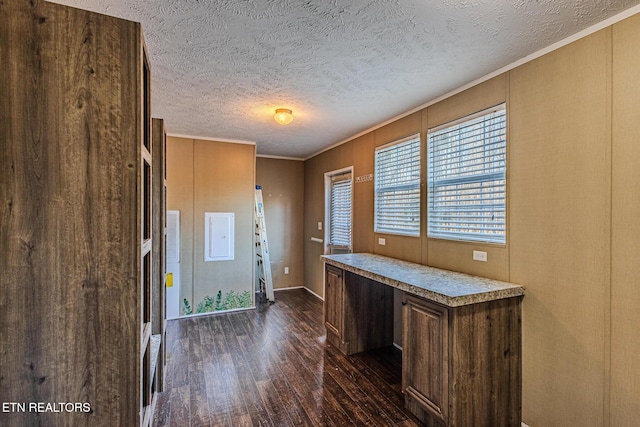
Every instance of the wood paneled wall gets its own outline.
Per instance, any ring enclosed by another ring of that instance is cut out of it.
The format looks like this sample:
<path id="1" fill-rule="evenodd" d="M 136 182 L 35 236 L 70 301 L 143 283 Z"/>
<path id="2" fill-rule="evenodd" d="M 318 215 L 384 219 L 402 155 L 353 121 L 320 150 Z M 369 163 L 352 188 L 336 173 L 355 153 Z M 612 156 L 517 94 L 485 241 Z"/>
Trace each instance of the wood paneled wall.
<path id="1" fill-rule="evenodd" d="M 353 204 L 353 228 L 352 232 L 354 251 L 359 252 L 373 252 L 375 243 L 374 235 L 371 232 L 374 226 L 374 213 L 372 208 L 374 193 L 374 185 L 373 180 L 364 180 L 354 185 L 353 190 L 354 197 Z M 373 175 L 374 171 L 374 160 L 373 156 L 363 156 L 353 155 L 354 177 L 362 176 Z M 375 148 L 375 136 L 372 132 L 352 141 L 353 149 L 353 153 L 365 153 L 372 152 Z"/>
<path id="2" fill-rule="evenodd" d="M 640 376 L 637 360 L 640 350 L 640 267 L 639 257 L 640 235 L 640 86 L 640 14 L 614 25 L 612 32 L 613 50 L 612 157 L 612 202 L 611 223 L 612 227 L 611 278 L 611 323 L 609 327 L 611 332 L 610 361 L 611 365 L 610 410 L 610 427 L 637 425 L 640 419 L 640 395 L 638 391 Z"/>
<path id="3" fill-rule="evenodd" d="M 523 304 L 523 415 L 526 423 L 532 425 L 559 425 L 602 426 L 604 422 L 606 359 L 610 289 L 611 125 L 611 30 L 607 29 L 580 40 L 511 71 L 509 119 L 509 222 L 510 280 L 527 288 Z"/>
<path id="4" fill-rule="evenodd" d="M 324 173 L 339 168 L 335 167 L 328 168 L 326 165 L 325 156 L 321 154 L 305 162 L 305 171 L 304 230 L 304 272 L 305 286 L 319 297 L 324 298 L 323 271 L 320 256 L 324 254 L 324 244 L 311 240 L 311 238 L 324 239 L 324 223 L 325 219 L 324 194 Z M 318 222 L 323 223 L 323 230 L 318 230 Z"/>
<path id="5" fill-rule="evenodd" d="M 194 139 L 176 138 L 168 136 L 166 141 L 167 161 L 166 165 L 167 171 L 167 191 L 166 198 L 167 210 L 180 210 L 180 289 L 180 314 L 182 314 L 182 299 L 187 298 L 192 302 L 194 273 L 193 265 L 194 249 L 194 202 L 194 176 L 193 171 Z"/>
<path id="6" fill-rule="evenodd" d="M 411 115 L 307 160 L 305 168 L 305 277 L 308 287 L 322 292 L 320 252 L 308 239 L 324 212 L 323 173 L 341 167 L 354 165 L 354 177 L 373 172 L 374 147 L 418 131 L 425 137 L 428 128 L 502 102 L 507 102 L 508 124 L 508 233 L 506 246 L 466 244 L 427 239 L 423 221 L 422 237 L 412 240 L 402 236 L 376 235 L 373 231 L 373 185 L 356 184 L 354 195 L 354 250 L 374 252 L 438 267 L 519 283 L 527 289 L 523 304 L 523 421 L 532 426 L 589 426 L 634 427 L 640 418 L 640 402 L 637 391 L 640 375 L 635 359 L 640 350 L 640 309 L 640 269 L 636 254 L 640 253 L 640 198 L 636 197 L 640 182 L 640 92 L 637 87 L 640 74 L 640 16 L 636 15 L 581 39 Z M 471 261 L 474 248 L 488 252 L 488 263 Z M 377 237 L 386 237 L 387 246 L 377 245 Z M 423 176 L 423 200 L 427 194 Z"/>
<path id="7" fill-rule="evenodd" d="M 296 160 L 277 159 L 258 157 L 256 161 L 256 184 L 262 186 L 265 216 L 271 264 L 271 271 L 275 289 L 280 288 L 295 287 L 304 285 L 303 253 L 304 249 L 303 232 L 304 216 L 304 162 Z M 284 274 L 284 267 L 289 267 L 289 274 Z"/>
<path id="8" fill-rule="evenodd" d="M 254 234 L 255 145 L 230 143 L 168 136 L 167 141 L 167 210 L 180 210 L 181 254 L 181 298 L 188 298 L 193 309 L 206 295 L 213 296 L 221 289 L 224 295 L 229 289 L 239 292 L 250 290 L 253 295 L 254 283 L 253 273 L 254 253 L 253 242 Z M 235 259 L 228 261 L 204 262 L 204 212 L 233 212 L 235 216 Z"/>

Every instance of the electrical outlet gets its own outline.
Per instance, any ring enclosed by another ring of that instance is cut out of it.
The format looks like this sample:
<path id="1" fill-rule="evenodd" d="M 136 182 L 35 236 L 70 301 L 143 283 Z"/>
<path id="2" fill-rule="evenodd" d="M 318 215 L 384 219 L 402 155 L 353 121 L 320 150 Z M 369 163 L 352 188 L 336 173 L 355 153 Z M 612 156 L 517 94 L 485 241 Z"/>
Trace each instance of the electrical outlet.
<path id="1" fill-rule="evenodd" d="M 473 254 L 473 260 L 485 262 L 487 262 L 487 252 L 483 251 L 475 251 L 474 249 Z"/>
<path id="2" fill-rule="evenodd" d="M 384 238 L 378 238 L 378 244 L 382 246 L 385 246 L 386 244 L 386 239 Z"/>
<path id="3" fill-rule="evenodd" d="M 289 267 L 287 266 L 288 267 L 284 267 L 284 274 L 289 274 Z"/>
<path id="4" fill-rule="evenodd" d="M 322 230 L 322 222 L 318 222 L 317 224 L 318 226 L 318 230 Z"/>

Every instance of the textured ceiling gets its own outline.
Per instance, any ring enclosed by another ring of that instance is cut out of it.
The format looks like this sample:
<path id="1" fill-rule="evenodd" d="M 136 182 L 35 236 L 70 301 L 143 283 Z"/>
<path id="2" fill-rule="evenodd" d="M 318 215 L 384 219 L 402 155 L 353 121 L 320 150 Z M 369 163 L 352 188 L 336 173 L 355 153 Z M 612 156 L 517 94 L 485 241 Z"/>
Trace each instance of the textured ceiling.
<path id="1" fill-rule="evenodd" d="M 304 158 L 360 132 L 414 108 L 565 38 L 637 4 L 640 0 L 457 0 L 152 0 L 57 0 L 56 2 L 141 22 L 152 66 L 152 116 L 166 119 L 168 133 L 256 142 L 258 154 Z M 275 123 L 272 117 L 276 107 L 292 108 L 295 118 L 291 125 L 284 127 Z"/>

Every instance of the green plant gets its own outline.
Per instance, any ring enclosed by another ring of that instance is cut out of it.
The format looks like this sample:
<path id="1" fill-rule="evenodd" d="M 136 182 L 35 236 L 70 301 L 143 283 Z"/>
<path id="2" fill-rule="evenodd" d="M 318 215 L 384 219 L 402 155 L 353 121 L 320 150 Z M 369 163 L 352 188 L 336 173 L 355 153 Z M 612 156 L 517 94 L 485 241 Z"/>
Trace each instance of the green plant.
<path id="1" fill-rule="evenodd" d="M 246 308 L 251 306 L 251 294 L 249 291 L 245 291 L 238 293 L 232 289 L 223 295 L 220 289 L 214 297 L 207 295 L 196 305 L 195 313 L 204 313 L 218 311 L 229 310 L 239 308 Z M 184 299 L 184 305 L 183 312 L 185 315 L 192 314 L 192 310 L 187 299 Z"/>
<path id="2" fill-rule="evenodd" d="M 249 291 L 245 291 L 237 297 L 237 303 L 239 307 L 247 307 L 251 306 L 252 299 L 251 298 L 251 294 Z"/>
<path id="3" fill-rule="evenodd" d="M 216 299 L 215 310 L 218 311 L 223 309 L 222 306 L 222 292 L 220 289 L 217 294 Z"/>
<path id="4" fill-rule="evenodd" d="M 203 313 L 210 312 L 215 310 L 214 305 L 214 301 L 213 297 L 209 296 L 205 296 L 203 300 L 199 303 L 198 304 L 196 308 L 196 313 Z"/>
<path id="5" fill-rule="evenodd" d="M 185 298 L 183 301 L 183 315 L 188 315 L 192 314 L 192 309 L 190 305 L 188 300 Z"/>

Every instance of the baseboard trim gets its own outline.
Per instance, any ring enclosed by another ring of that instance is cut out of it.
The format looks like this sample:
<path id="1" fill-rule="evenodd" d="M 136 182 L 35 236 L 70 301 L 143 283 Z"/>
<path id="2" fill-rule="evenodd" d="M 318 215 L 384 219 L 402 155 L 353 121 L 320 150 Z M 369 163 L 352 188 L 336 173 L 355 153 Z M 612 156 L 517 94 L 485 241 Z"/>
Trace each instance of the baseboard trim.
<path id="1" fill-rule="evenodd" d="M 187 315 L 181 315 L 177 317 L 165 319 L 168 321 L 173 320 L 177 320 L 191 318 L 206 316 L 223 314 L 227 314 L 231 313 L 244 311 L 255 310 L 257 306 L 253 305 L 249 307 L 236 308 L 227 310 L 223 310 L 213 311 L 201 313 L 194 313 Z"/>
<path id="2" fill-rule="evenodd" d="M 321 300 L 322 301 L 324 301 L 324 298 L 314 292 L 308 288 L 306 287 L 304 287 L 305 290 L 313 295 L 317 298 Z"/>
<path id="3" fill-rule="evenodd" d="M 303 289 L 310 293 L 314 296 L 324 302 L 324 298 L 314 292 L 307 287 L 305 286 L 291 286 L 293 287 L 275 288 L 274 287 L 274 292 L 281 291 L 292 290 L 299 289 Z"/>
<path id="4" fill-rule="evenodd" d="M 274 288 L 274 292 L 289 290 L 302 289 L 307 289 L 303 286 L 293 286 L 291 287 L 286 287 L 278 288 Z"/>

